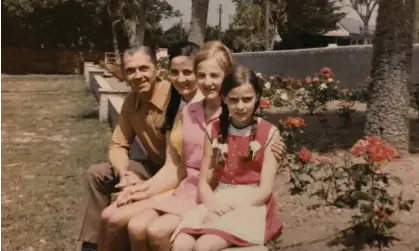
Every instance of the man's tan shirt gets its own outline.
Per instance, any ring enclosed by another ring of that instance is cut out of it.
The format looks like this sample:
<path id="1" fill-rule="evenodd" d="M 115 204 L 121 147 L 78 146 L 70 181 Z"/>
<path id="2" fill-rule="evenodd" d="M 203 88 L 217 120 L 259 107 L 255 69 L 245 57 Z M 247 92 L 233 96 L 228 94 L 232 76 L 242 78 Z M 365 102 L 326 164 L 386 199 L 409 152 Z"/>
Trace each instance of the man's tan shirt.
<path id="1" fill-rule="evenodd" d="M 169 99 L 170 83 L 161 81 L 156 84 L 152 97 L 149 102 L 144 103 L 136 92 L 132 92 L 128 93 L 122 106 L 118 123 L 113 133 L 111 142 L 109 148 L 109 153 L 110 163 L 118 170 L 127 169 L 129 161 L 128 154 L 131 144 L 137 136 L 147 152 L 149 160 L 158 165 L 163 165 L 165 160 L 166 141 L 165 136 L 161 131 L 165 116 L 166 107 Z"/>

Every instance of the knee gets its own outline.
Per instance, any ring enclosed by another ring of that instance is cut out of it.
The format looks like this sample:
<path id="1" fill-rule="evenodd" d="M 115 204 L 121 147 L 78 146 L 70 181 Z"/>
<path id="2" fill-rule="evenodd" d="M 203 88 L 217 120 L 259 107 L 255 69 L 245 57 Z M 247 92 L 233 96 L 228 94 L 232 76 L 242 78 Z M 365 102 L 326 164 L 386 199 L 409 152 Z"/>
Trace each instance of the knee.
<path id="1" fill-rule="evenodd" d="M 206 241 L 201 241 L 198 239 L 195 243 L 193 247 L 193 251 L 219 251 L 218 247 L 213 244 L 213 243 Z"/>
<path id="2" fill-rule="evenodd" d="M 145 221 L 143 217 L 133 217 L 128 223 L 127 230 L 128 228 L 129 237 L 131 241 L 137 240 L 143 240 L 146 238 L 147 222 L 148 221 Z"/>
<path id="3" fill-rule="evenodd" d="M 107 223 L 114 212 L 116 210 L 110 206 L 106 208 L 102 211 L 101 216 L 101 220 L 102 222 L 106 222 Z"/>
<path id="4" fill-rule="evenodd" d="M 173 243 L 172 246 L 172 251 L 192 251 L 194 247 L 194 241 L 192 240 L 187 239 L 183 238 L 176 238 Z"/>
<path id="5" fill-rule="evenodd" d="M 86 183 L 88 184 L 96 182 L 97 180 L 101 178 L 106 171 L 110 168 L 109 164 L 103 163 L 101 164 L 96 164 L 90 165 L 86 172 L 85 173 L 84 178 Z"/>
<path id="6" fill-rule="evenodd" d="M 107 217 L 107 225 L 108 229 L 115 230 L 119 230 L 124 228 L 127 227 L 127 226 L 129 219 L 122 213 L 117 210 L 114 211 L 107 214 L 103 216 Z"/>
<path id="7" fill-rule="evenodd" d="M 148 225 L 146 229 L 147 239 L 153 242 L 154 243 L 158 243 L 165 239 L 170 239 L 170 230 L 168 229 L 163 225 L 159 224 L 159 221 L 157 221 L 153 223 L 149 225 Z"/>

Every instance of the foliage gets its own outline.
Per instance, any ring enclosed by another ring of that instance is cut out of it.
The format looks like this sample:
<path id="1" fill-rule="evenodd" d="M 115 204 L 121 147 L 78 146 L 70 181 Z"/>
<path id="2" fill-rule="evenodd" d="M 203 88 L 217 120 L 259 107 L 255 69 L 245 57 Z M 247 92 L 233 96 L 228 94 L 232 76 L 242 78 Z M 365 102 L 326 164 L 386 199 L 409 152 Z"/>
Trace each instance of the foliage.
<path id="1" fill-rule="evenodd" d="M 51 0 L 43 1 L 31 1 L 23 0 L 15 1 L 8 0 L 2 1 L 3 29 L 13 31 L 3 38 L 3 46 L 15 46 L 23 48 L 52 49 L 94 49 L 100 51 L 113 51 L 112 43 L 111 22 L 119 19 L 110 16 L 107 7 L 109 0 L 93 1 L 83 1 L 79 0 L 65 1 L 55 1 Z M 151 1 L 147 13 L 146 38 L 146 43 L 160 45 L 163 32 L 159 23 L 161 20 L 178 16 L 179 12 L 174 10 L 172 6 L 165 0 Z M 126 38 L 123 37 L 120 41 L 122 51 L 127 45 Z M 113 6 L 115 9 L 115 4 L 124 3 L 127 1 L 113 1 Z M 126 36 L 123 30 L 117 33 L 121 36 Z M 124 12 L 116 12 L 117 15 Z M 122 29 L 120 24 L 118 28 Z"/>
<path id="2" fill-rule="evenodd" d="M 279 34 L 283 40 L 279 47 L 283 49 L 290 49 L 303 48 L 307 46 L 316 47 L 323 45 L 318 42 L 310 42 L 310 44 L 306 44 L 305 40 L 314 40 L 315 37 L 323 34 L 328 31 L 336 29 L 336 24 L 343 18 L 345 14 L 340 12 L 340 7 L 336 6 L 334 1 L 314 0 L 284 0 L 282 1 L 270 0 L 269 38 L 272 49 L 275 36 Z M 239 48 L 244 51 L 264 50 L 264 46 L 266 38 L 264 33 L 265 29 L 265 5 L 266 1 L 258 0 L 253 0 L 249 1 L 243 0 L 234 0 L 236 7 L 236 12 L 231 29 L 236 31 L 239 35 L 235 37 L 234 44 L 235 51 Z"/>
<path id="3" fill-rule="evenodd" d="M 384 164 L 391 161 L 397 157 L 397 152 L 395 148 L 381 140 L 379 137 L 369 137 L 366 139 L 362 139 L 355 143 L 351 150 L 352 154 L 357 157 L 361 157 L 365 163 L 356 164 L 352 167 L 353 171 L 351 178 L 354 181 L 350 195 L 352 200 L 358 202 L 359 213 L 351 218 L 354 225 L 352 229 L 356 234 L 364 237 L 370 244 L 387 245 L 388 240 L 393 239 L 390 230 L 397 224 L 392 216 L 398 211 L 410 211 L 414 201 L 410 200 L 405 201 L 402 197 L 402 194 L 396 195 L 391 195 L 387 190 L 392 181 L 398 184 L 402 183 L 400 179 L 384 171 Z"/>
<path id="4" fill-rule="evenodd" d="M 283 40 L 282 43 L 281 48 L 286 49 L 290 49 L 305 48 L 304 44 L 301 38 L 307 35 L 323 34 L 337 28 L 337 23 L 346 15 L 340 11 L 340 7 L 335 4 L 335 1 L 313 0 L 285 0 L 286 5 L 285 10 L 287 18 L 283 25 L 278 27 L 278 31 Z"/>
<path id="5" fill-rule="evenodd" d="M 273 100 L 276 105 L 284 106 L 288 106 L 292 108 L 296 108 L 301 111 L 307 110 L 311 116 L 318 111 L 324 112 L 326 109 L 326 103 L 332 100 L 338 99 L 339 95 L 338 85 L 339 81 L 337 81 L 333 78 L 333 74 L 330 68 L 324 67 L 319 74 L 315 73 L 314 77 L 307 76 L 304 80 L 281 76 L 282 75 L 273 75 L 268 78 L 263 76 L 262 74 L 258 74 L 258 76 L 264 84 L 265 89 L 264 92 L 264 96 L 266 96 Z"/>
<path id="6" fill-rule="evenodd" d="M 94 2 L 73 0 L 75 1 L 2 1 L 2 10 L 3 18 L 2 29 L 12 31 L 2 39 L 3 46 L 15 46 L 23 48 L 54 49 L 88 49 L 105 50 L 111 48 L 111 36 L 110 21 L 105 10 L 99 6 Z"/>
<path id="7" fill-rule="evenodd" d="M 235 49 L 240 48 L 244 51 L 251 51 L 264 50 L 264 46 L 266 38 L 265 35 L 265 18 L 264 1 L 252 1 L 234 0 L 236 7 L 236 11 L 231 28 L 238 33 L 234 40 L 233 45 Z M 277 12 L 283 12 L 283 6 L 277 6 L 278 1 L 270 1 L 271 16 L 276 18 L 276 15 L 271 15 Z M 271 17 L 269 25 L 269 40 L 272 41 L 277 32 L 275 23 L 279 21 L 273 21 Z"/>

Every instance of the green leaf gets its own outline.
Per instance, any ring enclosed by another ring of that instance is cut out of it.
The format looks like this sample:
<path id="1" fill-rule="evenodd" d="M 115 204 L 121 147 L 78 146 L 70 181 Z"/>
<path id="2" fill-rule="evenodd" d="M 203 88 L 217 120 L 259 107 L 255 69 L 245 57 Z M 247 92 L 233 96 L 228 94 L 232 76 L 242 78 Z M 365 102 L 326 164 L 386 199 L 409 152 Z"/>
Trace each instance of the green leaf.
<path id="1" fill-rule="evenodd" d="M 410 211 L 413 205 L 414 201 L 415 200 L 408 200 L 403 202 L 399 205 L 399 209 L 402 210 L 406 211 Z"/>
<path id="2" fill-rule="evenodd" d="M 392 208 L 386 207 L 384 210 L 385 213 L 389 215 L 391 215 L 395 212 Z"/>
<path id="3" fill-rule="evenodd" d="M 341 170 L 340 170 L 336 172 L 335 177 L 338 181 L 339 180 L 346 178 L 346 172 L 345 172 Z"/>
<path id="4" fill-rule="evenodd" d="M 356 191 L 352 193 L 353 198 L 355 198 L 357 200 L 369 200 L 371 199 L 369 195 L 369 194 L 366 193 L 361 191 Z"/>
<path id="5" fill-rule="evenodd" d="M 369 214 L 372 213 L 373 209 L 372 203 L 370 202 L 365 202 L 360 204 L 360 209 L 361 213 L 365 214 Z"/>
<path id="6" fill-rule="evenodd" d="M 388 229 L 390 229 L 394 227 L 395 225 L 396 227 L 396 223 L 390 220 L 386 219 L 383 223 L 384 226 Z"/>
<path id="7" fill-rule="evenodd" d="M 393 181 L 399 185 L 402 185 L 403 184 L 401 179 L 399 177 L 393 176 L 388 177 Z"/>
<path id="8" fill-rule="evenodd" d="M 388 184 L 389 179 L 388 178 L 386 175 L 382 175 L 384 176 L 381 176 L 381 180 L 382 180 L 384 184 Z"/>

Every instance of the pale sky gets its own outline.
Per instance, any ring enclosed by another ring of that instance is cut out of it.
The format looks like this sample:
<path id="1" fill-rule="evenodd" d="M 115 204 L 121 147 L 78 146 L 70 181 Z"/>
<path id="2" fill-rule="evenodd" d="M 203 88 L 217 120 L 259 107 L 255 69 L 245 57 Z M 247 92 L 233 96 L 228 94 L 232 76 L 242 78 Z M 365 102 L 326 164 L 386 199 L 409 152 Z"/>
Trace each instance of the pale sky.
<path id="1" fill-rule="evenodd" d="M 222 21 L 222 26 L 224 29 L 227 28 L 230 21 L 229 18 L 234 16 L 235 10 L 235 6 L 232 0 L 209 0 L 208 19 L 208 25 L 213 26 L 218 25 L 218 11 L 219 5 L 221 2 L 223 6 Z M 183 16 L 183 23 L 190 23 L 191 13 L 191 0 L 167 0 L 173 7 L 181 12 Z M 180 22 L 179 18 L 174 19 L 164 20 L 161 23 L 164 29 L 168 29 L 176 22 Z M 348 7 L 344 7 L 343 10 L 349 18 L 359 19 L 358 15 L 352 10 Z M 370 24 L 371 25 L 375 26 L 376 13 L 375 12 L 371 19 Z"/>

